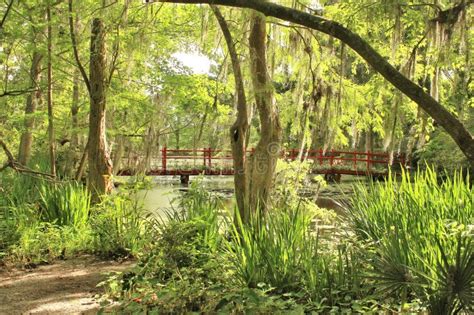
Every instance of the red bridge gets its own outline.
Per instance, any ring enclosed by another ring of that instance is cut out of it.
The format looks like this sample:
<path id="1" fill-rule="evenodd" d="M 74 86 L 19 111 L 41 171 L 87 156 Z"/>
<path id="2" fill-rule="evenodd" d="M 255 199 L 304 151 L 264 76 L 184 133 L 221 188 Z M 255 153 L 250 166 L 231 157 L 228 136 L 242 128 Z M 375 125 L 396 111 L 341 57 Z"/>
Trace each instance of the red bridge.
<path id="1" fill-rule="evenodd" d="M 391 164 L 389 153 L 345 151 L 338 151 L 332 150 L 324 152 L 323 150 L 304 150 L 300 156 L 299 150 L 295 149 L 281 151 L 281 158 L 289 161 L 293 161 L 299 159 L 313 161 L 312 170 L 313 174 L 335 175 L 378 176 L 382 176 L 386 175 L 390 164 L 398 166 L 405 165 L 405 156 L 395 156 Z M 151 176 L 181 176 L 188 177 L 192 175 L 234 175 L 231 151 L 227 150 L 220 150 L 208 148 L 200 149 L 170 149 L 165 147 L 161 151 L 161 157 L 157 159 L 152 159 L 144 174 Z M 128 167 L 120 169 L 117 175 L 124 176 L 130 176 L 137 173 L 134 163 L 128 159 Z M 246 155 L 251 155 L 254 150 L 249 150 Z M 135 158 L 135 164 L 138 164 L 138 158 Z"/>

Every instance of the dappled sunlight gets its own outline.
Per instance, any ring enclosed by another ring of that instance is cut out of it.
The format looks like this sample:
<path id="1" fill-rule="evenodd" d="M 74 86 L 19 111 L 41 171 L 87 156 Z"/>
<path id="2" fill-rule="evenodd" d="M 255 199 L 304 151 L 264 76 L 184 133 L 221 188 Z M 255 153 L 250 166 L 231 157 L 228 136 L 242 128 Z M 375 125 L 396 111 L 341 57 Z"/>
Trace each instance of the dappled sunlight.
<path id="1" fill-rule="evenodd" d="M 61 262 L 27 271 L 0 272 L 0 313 L 10 314 L 15 313 L 48 313 L 52 312 L 67 313 L 74 313 L 85 312 L 98 309 L 99 305 L 94 296 L 104 291 L 96 285 L 106 279 L 109 272 L 126 270 L 132 266 L 132 262 L 125 262 L 121 264 L 113 261 L 99 261 L 89 258 L 79 258 L 75 260 Z"/>

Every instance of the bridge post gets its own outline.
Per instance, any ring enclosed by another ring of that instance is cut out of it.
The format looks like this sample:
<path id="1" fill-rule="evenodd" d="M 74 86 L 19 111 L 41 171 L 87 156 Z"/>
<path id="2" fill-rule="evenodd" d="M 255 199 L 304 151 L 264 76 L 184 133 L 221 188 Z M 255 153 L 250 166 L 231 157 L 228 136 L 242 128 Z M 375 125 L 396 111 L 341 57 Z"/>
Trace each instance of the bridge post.
<path id="1" fill-rule="evenodd" d="M 331 168 L 332 168 L 334 161 L 334 151 L 335 150 L 331 149 L 330 164 Z"/>
<path id="2" fill-rule="evenodd" d="M 162 149 L 162 169 L 164 174 L 166 174 L 167 162 L 167 149 L 165 145 Z"/>
<path id="3" fill-rule="evenodd" d="M 180 183 L 187 186 L 189 183 L 190 176 L 188 175 L 180 175 Z"/>
<path id="4" fill-rule="evenodd" d="M 353 155 L 354 170 L 357 171 L 357 158 L 358 152 L 354 152 Z"/>
<path id="5" fill-rule="evenodd" d="M 371 152 L 369 151 L 367 151 L 367 173 L 369 174 L 371 171 Z"/>
<path id="6" fill-rule="evenodd" d="M 210 146 L 208 149 L 208 165 L 210 169 L 212 166 L 212 149 Z"/>
<path id="7" fill-rule="evenodd" d="M 406 161 L 406 155 L 405 153 L 401 153 L 401 155 L 400 162 L 403 168 L 407 165 L 405 165 Z"/>
<path id="8" fill-rule="evenodd" d="M 319 158 L 318 156 L 320 166 L 322 166 L 323 162 L 322 157 L 322 149 L 319 149 Z"/>

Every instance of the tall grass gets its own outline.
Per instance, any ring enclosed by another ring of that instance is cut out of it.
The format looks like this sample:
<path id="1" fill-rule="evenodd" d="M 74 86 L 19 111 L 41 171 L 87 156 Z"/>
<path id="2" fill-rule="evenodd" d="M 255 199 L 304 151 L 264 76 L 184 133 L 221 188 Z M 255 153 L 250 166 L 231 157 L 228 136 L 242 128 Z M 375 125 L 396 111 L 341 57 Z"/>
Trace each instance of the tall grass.
<path id="1" fill-rule="evenodd" d="M 396 296 L 402 303 L 414 298 L 420 299 L 433 314 L 450 314 L 463 310 L 472 310 L 474 298 L 474 257 L 473 253 L 474 195 L 472 189 L 459 173 L 439 183 L 436 172 L 429 168 L 423 172 L 418 172 L 413 176 L 408 173 L 403 173 L 399 182 L 394 176 L 390 176 L 386 182 L 363 186 L 357 186 L 352 201 L 352 207 L 348 210 L 350 223 L 354 232 L 360 240 L 370 245 L 371 250 L 366 253 L 370 267 L 370 275 L 381 294 Z"/>
<path id="2" fill-rule="evenodd" d="M 121 195 L 112 195 L 105 199 L 101 204 L 96 206 L 93 210 L 90 223 L 93 231 L 95 248 L 98 253 L 108 256 L 134 256 L 139 255 L 141 251 L 153 237 L 153 221 L 149 212 L 144 209 L 140 200 L 133 198 L 131 194 L 125 192 Z"/>
<path id="3" fill-rule="evenodd" d="M 287 209 L 273 209 L 271 214 L 266 215 L 254 214 L 248 224 L 244 224 L 238 215 L 236 223 L 232 227 L 232 242 L 228 244 L 230 251 L 233 255 L 233 262 L 238 276 L 244 284 L 250 287 L 256 287 L 261 283 L 266 283 L 285 292 L 297 287 L 301 280 L 300 268 L 303 260 L 310 258 L 307 252 L 312 252 L 317 245 L 317 238 L 311 237 L 309 228 L 313 217 L 310 213 L 306 213 L 299 207 Z"/>
<path id="4" fill-rule="evenodd" d="M 42 221 L 56 224 L 60 226 L 71 225 L 77 227 L 81 227 L 86 225 L 88 221 L 91 205 L 90 195 L 87 189 L 80 184 L 75 182 L 67 183 L 49 183 L 45 182 L 39 187 L 40 203 L 40 216 Z"/>
<path id="5" fill-rule="evenodd" d="M 353 247 L 349 244 L 332 243 L 321 237 L 314 224 L 315 212 L 311 211 L 303 206 L 282 206 L 272 209 L 271 213 L 264 215 L 255 214 L 248 224 L 243 224 L 239 217 L 232 228 L 232 236 L 228 244 L 228 250 L 235 273 L 240 282 L 251 288 L 256 288 L 264 284 L 270 286 L 275 294 L 295 294 L 299 298 L 305 298 L 311 304 L 315 311 L 321 312 L 332 310 L 341 310 L 344 303 L 348 305 L 349 310 L 357 303 L 353 302 L 361 296 L 361 275 L 358 260 L 353 257 Z"/>
<path id="6" fill-rule="evenodd" d="M 38 198 L 38 188 L 41 184 L 42 180 L 35 177 L 14 173 L 6 171 L 1 174 L 0 181 L 0 204 L 5 205 L 12 206 L 17 206 L 25 204 L 31 204 L 35 202 Z"/>
<path id="7" fill-rule="evenodd" d="M 201 181 L 192 182 L 188 191 L 178 199 L 177 207 L 173 207 L 165 212 L 161 226 L 166 226 L 167 222 L 191 222 L 198 227 L 203 241 L 211 250 L 216 250 L 220 243 L 221 237 L 220 233 L 223 226 L 224 220 L 218 216 L 224 213 L 222 200 L 217 196 L 208 191 L 201 186 Z"/>
<path id="8" fill-rule="evenodd" d="M 8 247 L 18 241 L 21 235 L 20 231 L 24 228 L 36 222 L 37 220 L 36 212 L 34 208 L 34 203 L 38 196 L 37 186 L 40 181 L 35 178 L 16 174 L 8 170 L 0 173 L 0 252 L 4 252 Z"/>

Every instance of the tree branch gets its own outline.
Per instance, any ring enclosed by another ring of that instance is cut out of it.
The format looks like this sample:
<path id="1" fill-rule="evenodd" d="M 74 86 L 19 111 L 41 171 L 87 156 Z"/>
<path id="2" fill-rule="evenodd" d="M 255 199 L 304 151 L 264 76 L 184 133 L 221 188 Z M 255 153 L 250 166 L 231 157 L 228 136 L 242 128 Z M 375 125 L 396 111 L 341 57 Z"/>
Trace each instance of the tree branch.
<path id="1" fill-rule="evenodd" d="M 110 63 L 109 69 L 109 73 L 107 77 L 106 83 L 107 87 L 109 87 L 111 83 L 114 72 L 117 70 L 117 63 L 119 58 L 120 48 L 120 44 L 119 40 L 116 40 L 113 45 L 112 59 Z M 117 37 L 119 37 L 119 27 L 117 27 Z"/>
<path id="2" fill-rule="evenodd" d="M 4 92 L 0 93 L 0 97 L 13 96 L 17 96 L 33 92 L 38 91 L 38 89 L 27 89 L 25 90 L 18 90 L 2 91 Z"/>
<path id="3" fill-rule="evenodd" d="M 7 156 L 7 160 L 1 168 L 0 166 L 0 172 L 6 169 L 7 168 L 11 168 L 15 171 L 21 173 L 26 173 L 43 176 L 49 178 L 54 179 L 54 176 L 50 174 L 37 171 L 31 169 L 23 165 L 16 161 L 13 155 L 9 149 L 8 148 L 5 142 L 1 139 L 0 140 L 0 146 L 3 150 Z"/>
<path id="4" fill-rule="evenodd" d="M 74 57 L 76 61 L 78 67 L 82 76 L 86 86 L 89 93 L 90 95 L 91 89 L 90 82 L 84 67 L 83 66 L 81 62 L 79 57 L 77 45 L 77 41 L 75 31 L 73 16 L 73 12 L 72 1 L 74 0 L 69 0 L 68 2 L 69 18 L 69 26 L 70 34 L 72 45 Z"/>
<path id="5" fill-rule="evenodd" d="M 470 0 L 466 1 L 462 1 L 457 5 L 448 9 L 439 12 L 437 17 L 431 20 L 433 22 L 438 22 L 444 24 L 448 24 L 452 25 L 453 24 L 458 20 L 460 13 L 470 5 L 474 3 L 474 0 Z"/>
<path id="6" fill-rule="evenodd" d="M 3 29 L 3 26 L 9 14 L 14 2 L 14 0 L 10 0 L 10 1 L 7 6 L 6 10 L 1 21 L 0 22 L 0 30 Z"/>

